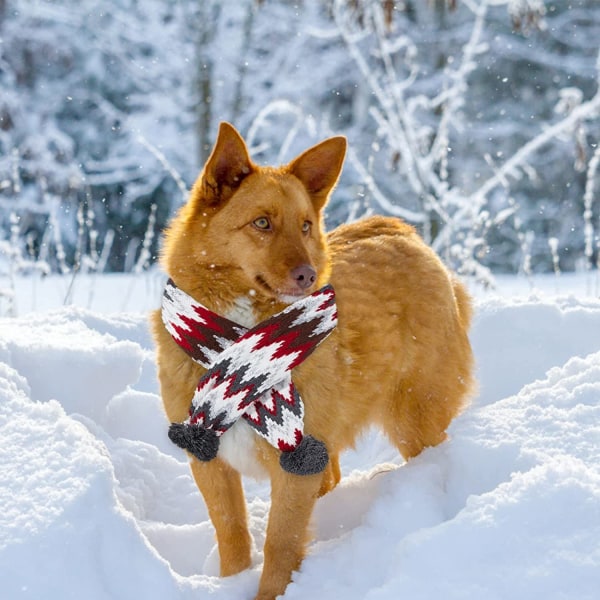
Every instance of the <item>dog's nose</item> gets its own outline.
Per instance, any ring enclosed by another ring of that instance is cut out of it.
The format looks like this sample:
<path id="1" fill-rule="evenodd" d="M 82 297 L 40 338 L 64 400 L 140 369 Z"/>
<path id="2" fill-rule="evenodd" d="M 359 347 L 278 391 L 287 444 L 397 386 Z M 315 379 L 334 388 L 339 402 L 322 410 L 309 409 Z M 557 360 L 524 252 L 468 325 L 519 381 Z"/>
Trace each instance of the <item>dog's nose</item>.
<path id="1" fill-rule="evenodd" d="M 301 289 L 305 289 L 311 286 L 315 282 L 316 278 L 316 271 L 312 266 L 307 264 L 303 264 L 295 268 L 291 271 L 291 277 L 295 282 Z"/>

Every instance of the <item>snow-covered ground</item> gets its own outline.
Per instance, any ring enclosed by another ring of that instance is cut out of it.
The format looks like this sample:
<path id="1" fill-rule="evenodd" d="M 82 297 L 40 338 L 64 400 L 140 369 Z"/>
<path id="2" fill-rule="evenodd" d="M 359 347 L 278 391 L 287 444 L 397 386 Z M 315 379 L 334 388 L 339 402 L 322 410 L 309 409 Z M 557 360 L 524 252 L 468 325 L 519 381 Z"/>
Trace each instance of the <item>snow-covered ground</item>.
<path id="1" fill-rule="evenodd" d="M 343 479 L 339 487 L 318 502 L 314 519 L 315 540 L 284 598 L 326 600 L 468 599 L 589 600 L 600 598 L 600 305 L 596 280 L 563 276 L 526 283 L 501 279 L 498 293 L 478 293 L 472 340 L 477 359 L 480 390 L 471 407 L 451 425 L 451 440 L 403 465 L 394 450 L 374 431 L 343 457 Z M 233 578 L 218 579 L 218 560 L 212 528 L 182 452 L 170 444 L 158 394 L 152 345 L 144 312 L 158 305 L 162 278 L 153 275 L 130 279 L 119 277 L 79 278 L 69 293 L 68 280 L 17 281 L 16 307 L 19 317 L 0 319 L 0 595 L 4 599 L 86 600 L 123 599 L 251 599 L 257 589 L 269 501 L 267 483 L 245 481 L 255 551 L 253 568 Z M 72 298 L 77 304 L 62 307 L 65 298 Z"/>

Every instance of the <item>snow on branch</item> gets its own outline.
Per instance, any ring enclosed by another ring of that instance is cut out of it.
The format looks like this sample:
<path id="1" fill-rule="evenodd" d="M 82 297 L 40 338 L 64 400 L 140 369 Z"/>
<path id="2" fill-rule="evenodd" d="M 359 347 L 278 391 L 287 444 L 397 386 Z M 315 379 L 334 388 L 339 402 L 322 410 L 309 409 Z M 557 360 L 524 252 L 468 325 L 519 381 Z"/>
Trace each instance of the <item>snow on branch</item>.
<path id="1" fill-rule="evenodd" d="M 573 131 L 585 120 L 597 118 L 600 113 L 600 86 L 595 95 L 588 101 L 577 106 L 563 119 L 551 126 L 526 143 L 471 195 L 467 196 L 461 207 L 454 216 L 454 221 L 459 222 L 470 214 L 479 210 L 485 203 L 489 194 L 498 186 L 505 185 L 509 177 L 517 177 L 519 170 L 527 170 L 527 163 L 531 156 L 544 146 L 564 133 Z M 440 250 L 448 242 L 452 232 L 449 228 L 445 228 L 436 239 L 433 245 L 435 250 Z"/>
<path id="2" fill-rule="evenodd" d="M 586 270 L 592 269 L 593 263 L 594 239 L 593 214 L 592 210 L 593 208 L 594 190 L 596 186 L 596 178 L 600 164 L 600 145 L 598 145 L 589 163 L 586 176 L 586 184 L 584 196 L 584 236 L 585 246 L 584 251 L 586 258 Z"/>
<path id="3" fill-rule="evenodd" d="M 363 22 L 370 23 L 369 32 L 374 38 L 378 63 L 375 68 L 359 45 L 366 34 L 366 30 L 357 35 L 354 28 L 350 27 L 346 3 L 336 0 L 333 9 L 333 16 L 342 37 L 351 56 L 376 100 L 376 106 L 371 106 L 370 113 L 378 126 L 378 133 L 403 160 L 403 172 L 411 188 L 422 201 L 424 209 L 430 207 L 433 199 L 441 199 L 447 191 L 445 164 L 448 150 L 448 131 L 450 124 L 456 122 L 455 116 L 464 103 L 468 76 L 476 67 L 475 56 L 485 51 L 486 47 L 481 43 L 481 39 L 488 2 L 484 1 L 472 7 L 475 17 L 470 36 L 463 48 L 460 62 L 456 69 L 445 69 L 445 78 L 450 84 L 432 98 L 422 94 L 407 97 L 407 93 L 415 82 L 421 67 L 417 61 L 417 51 L 408 34 L 399 36 L 396 41 L 390 41 L 382 7 L 379 3 L 366 3 Z M 433 139 L 429 140 L 429 127 L 423 127 L 417 111 L 425 109 L 430 112 L 441 110 L 441 117 Z M 374 197 L 383 210 L 389 211 L 394 202 L 378 194 Z M 395 65 L 398 61 L 396 53 L 403 52 L 401 64 L 409 73 L 401 75 Z M 414 222 L 423 222 L 426 218 L 421 214 Z"/>
<path id="4" fill-rule="evenodd" d="M 424 213 L 410 210 L 390 201 L 377 185 L 375 180 L 358 158 L 354 150 L 351 146 L 348 150 L 348 158 L 352 166 L 359 174 L 364 184 L 381 208 L 389 214 L 406 220 L 413 223 L 424 223 L 426 216 Z"/>
<path id="5" fill-rule="evenodd" d="M 277 160 L 282 163 L 290 147 L 303 125 L 307 126 L 311 135 L 315 134 L 314 120 L 309 116 L 305 114 L 301 107 L 287 100 L 279 99 L 268 103 L 258 114 L 253 120 L 246 137 L 247 142 L 253 149 L 255 154 L 265 149 L 260 147 L 256 148 L 256 141 L 260 129 L 267 125 L 269 118 L 274 116 L 291 115 L 293 119 L 293 124 L 289 129 L 283 142 L 280 147 Z"/>
<path id="6" fill-rule="evenodd" d="M 600 110 L 600 90 L 598 90 L 594 97 L 588 101 L 573 109 L 571 113 L 562 120 L 546 129 L 519 149 L 510 159 L 503 164 L 501 168 L 476 191 L 470 198 L 475 199 L 484 197 L 492 190 L 501 183 L 506 176 L 513 176 L 517 170 L 525 165 L 529 157 L 547 143 L 564 133 L 573 130 L 583 121 L 597 117 Z"/>
<path id="7" fill-rule="evenodd" d="M 187 199 L 189 192 L 186 185 L 181 176 L 171 164 L 163 153 L 146 139 L 142 134 L 139 134 L 137 138 L 140 143 L 156 158 L 173 179 L 181 193 L 184 203 Z"/>
<path id="8" fill-rule="evenodd" d="M 457 161 L 464 155 L 466 140 L 457 137 L 463 128 L 465 107 L 472 109 L 472 95 L 478 92 L 472 87 L 490 79 L 484 72 L 472 83 L 473 73 L 491 62 L 478 58 L 491 51 L 488 20 L 495 17 L 490 7 L 506 6 L 510 18 L 522 37 L 546 27 L 544 3 L 540 0 L 464 0 L 462 12 L 453 29 L 432 9 L 420 8 L 417 15 L 399 14 L 399 22 L 392 28 L 380 2 L 365 0 L 359 3 L 360 20 L 346 1 L 333 0 L 332 15 L 341 37 L 371 98 L 368 113 L 376 125 L 374 149 L 382 140 L 391 153 L 391 173 L 401 177 L 401 187 L 382 184 L 374 174 L 374 154 L 364 159 L 351 150 L 349 160 L 380 210 L 422 226 L 423 233 L 436 251 L 460 270 L 486 277 L 482 262 L 488 250 L 487 236 L 511 218 L 517 223 L 523 223 L 516 215 L 519 206 L 513 198 L 493 193 L 501 186 L 508 190 L 523 173 L 531 179 L 535 173 L 533 157 L 543 147 L 567 135 L 574 139 L 577 153 L 576 170 L 583 170 L 586 160 L 586 121 L 595 120 L 600 114 L 600 92 L 584 103 L 583 87 L 562 88 L 557 112 L 563 111 L 559 121 L 530 136 L 529 140 L 515 149 L 503 164 L 496 166 L 488 150 L 479 151 L 474 143 L 469 160 L 473 166 L 487 162 L 492 170 L 492 175 L 479 184 L 478 173 L 468 174 Z M 399 200 L 386 191 L 402 189 L 412 208 L 398 207 Z M 598 158 L 589 165 L 588 186 L 593 186 Z M 509 128 L 519 121 L 507 117 L 502 126 Z M 589 224 L 585 251 L 591 255 Z M 555 266 L 558 247 L 553 241 L 553 262 Z M 414 30 L 431 41 L 421 43 Z M 458 145 L 458 154 L 452 155 L 453 145 Z M 462 39 L 457 48 L 456 35 Z"/>

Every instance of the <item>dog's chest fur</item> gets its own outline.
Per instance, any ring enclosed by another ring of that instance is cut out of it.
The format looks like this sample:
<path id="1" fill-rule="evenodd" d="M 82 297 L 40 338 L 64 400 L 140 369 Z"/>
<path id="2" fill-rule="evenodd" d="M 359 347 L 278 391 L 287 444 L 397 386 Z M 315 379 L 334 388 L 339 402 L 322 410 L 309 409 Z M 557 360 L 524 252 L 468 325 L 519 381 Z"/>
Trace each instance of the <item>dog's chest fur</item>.
<path id="1" fill-rule="evenodd" d="M 257 449 L 256 445 L 257 435 L 244 419 L 239 419 L 220 439 L 218 456 L 229 464 L 241 474 L 259 479 L 267 476 L 267 472 L 256 456 Z M 252 299 L 247 296 L 240 296 L 234 302 L 231 308 L 225 313 L 225 317 L 247 328 L 255 326 L 258 322 L 253 309 Z"/>
<path id="2" fill-rule="evenodd" d="M 230 308 L 225 312 L 224 316 L 228 319 L 240 325 L 249 329 L 257 325 L 258 321 L 253 308 L 253 303 L 251 297 L 244 295 L 236 298 Z"/>

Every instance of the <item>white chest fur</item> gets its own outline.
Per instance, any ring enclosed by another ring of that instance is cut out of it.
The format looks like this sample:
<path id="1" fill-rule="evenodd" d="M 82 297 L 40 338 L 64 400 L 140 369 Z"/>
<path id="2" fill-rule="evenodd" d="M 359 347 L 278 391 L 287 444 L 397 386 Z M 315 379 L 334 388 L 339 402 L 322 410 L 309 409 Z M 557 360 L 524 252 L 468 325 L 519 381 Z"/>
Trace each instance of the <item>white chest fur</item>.
<path id="1" fill-rule="evenodd" d="M 255 326 L 258 322 L 253 309 L 253 305 L 251 297 L 247 296 L 240 296 L 235 300 L 233 304 L 225 314 L 224 316 L 234 322 L 247 328 Z"/>
<path id="2" fill-rule="evenodd" d="M 256 456 L 257 450 L 256 443 L 258 434 L 246 423 L 244 419 L 239 419 L 228 431 L 221 436 L 218 456 L 243 475 L 259 479 L 265 478 L 267 474 L 265 469 Z"/>
<path id="3" fill-rule="evenodd" d="M 257 434 L 243 419 L 239 419 L 220 439 L 219 452 L 218 456 L 224 460 L 243 475 L 258 478 L 262 478 L 268 475 L 256 455 L 256 446 Z M 237 299 L 225 315 L 229 319 L 245 327 L 250 328 L 257 324 L 257 320 L 253 310 L 251 297 L 243 296 Z"/>

